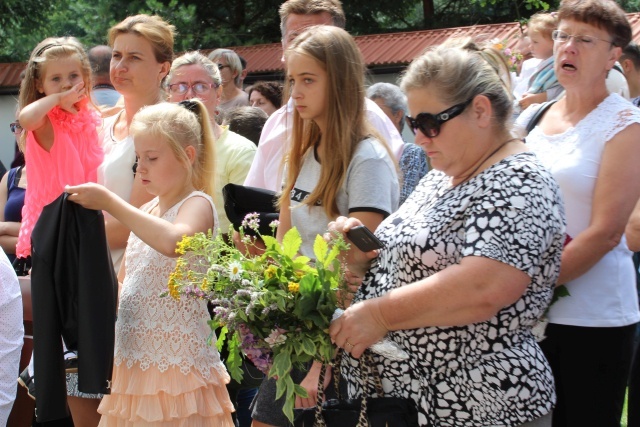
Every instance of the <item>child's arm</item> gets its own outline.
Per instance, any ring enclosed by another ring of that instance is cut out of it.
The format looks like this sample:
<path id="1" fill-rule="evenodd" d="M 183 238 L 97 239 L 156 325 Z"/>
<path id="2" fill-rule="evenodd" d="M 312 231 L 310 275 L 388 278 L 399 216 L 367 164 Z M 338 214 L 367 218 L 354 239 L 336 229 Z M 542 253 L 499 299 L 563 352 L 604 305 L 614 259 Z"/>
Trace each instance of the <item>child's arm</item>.
<path id="1" fill-rule="evenodd" d="M 68 199 L 90 209 L 105 210 L 121 222 L 149 246 L 166 256 L 177 257 L 175 250 L 178 243 L 184 235 L 192 235 L 198 232 L 205 232 L 214 227 L 213 218 L 213 212 L 209 201 L 201 197 L 194 197 L 185 201 L 181 207 L 173 223 L 167 221 L 154 215 L 139 210 L 102 186 L 94 183 L 88 183 L 77 186 L 66 186 L 65 191 L 71 194 Z"/>
<path id="2" fill-rule="evenodd" d="M 61 108 L 74 114 L 78 112 L 75 104 L 85 97 L 84 83 L 82 82 L 74 86 L 69 91 L 48 95 L 33 102 L 27 105 L 20 111 L 19 120 L 21 125 L 25 131 L 32 131 L 38 144 L 46 151 L 50 151 L 54 141 L 53 128 L 46 114 L 58 104 Z"/>
<path id="3" fill-rule="evenodd" d="M 524 110 L 531 105 L 534 104 L 546 102 L 547 98 L 547 92 L 543 92 L 541 93 L 533 94 L 529 93 L 525 93 L 522 97 L 519 102 L 520 107 Z"/>
<path id="4" fill-rule="evenodd" d="M 23 107 L 20 112 L 19 119 L 20 125 L 27 131 L 35 131 L 43 127 L 47 121 L 47 113 L 59 104 L 61 108 L 74 114 L 78 112 L 75 104 L 85 97 L 84 83 L 82 82 L 74 86 L 69 91 L 48 95 L 39 99 Z"/>

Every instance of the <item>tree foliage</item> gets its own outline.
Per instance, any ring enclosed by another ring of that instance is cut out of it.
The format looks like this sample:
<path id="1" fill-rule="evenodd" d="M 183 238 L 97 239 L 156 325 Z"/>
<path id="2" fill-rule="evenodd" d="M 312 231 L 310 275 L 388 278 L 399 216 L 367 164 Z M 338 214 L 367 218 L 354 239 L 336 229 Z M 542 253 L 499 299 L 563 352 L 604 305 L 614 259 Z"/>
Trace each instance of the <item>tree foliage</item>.
<path id="1" fill-rule="evenodd" d="M 44 0 L 1 0 L 0 5 L 0 62 L 26 61 L 33 47 L 45 37 L 69 35 L 76 36 L 88 47 L 98 44 L 105 44 L 108 29 L 127 16 L 139 13 L 158 14 L 176 26 L 178 33 L 175 50 L 180 51 L 278 42 L 280 38 L 278 8 L 283 0 L 59 0 L 55 2 Z M 343 0 L 348 30 L 354 35 L 451 27 L 525 20 L 537 11 L 557 8 L 560 0 Z M 619 0 L 622 7 L 629 12 L 640 10 L 640 0 Z"/>

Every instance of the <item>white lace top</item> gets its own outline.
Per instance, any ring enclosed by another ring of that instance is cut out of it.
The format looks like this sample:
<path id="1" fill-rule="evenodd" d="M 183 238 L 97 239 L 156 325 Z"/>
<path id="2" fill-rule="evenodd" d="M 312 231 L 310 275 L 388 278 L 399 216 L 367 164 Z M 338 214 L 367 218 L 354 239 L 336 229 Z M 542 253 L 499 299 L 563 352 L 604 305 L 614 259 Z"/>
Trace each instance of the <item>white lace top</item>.
<path id="1" fill-rule="evenodd" d="M 586 229 L 590 223 L 594 191 L 605 144 L 631 124 L 640 123 L 640 110 L 617 94 L 611 94 L 575 126 L 560 134 L 546 135 L 536 126 L 526 138 L 527 144 L 551 172 L 559 184 L 564 197 L 568 235 L 574 237 Z M 640 320 L 635 277 L 631 254 L 624 239 L 586 273 L 580 277 L 566 284 L 571 295 L 556 302 L 549 311 L 549 318 L 552 323 L 588 327 L 612 327 L 629 325 Z M 527 124 L 538 107 L 532 106 L 518 118 L 517 124 Z"/>
<path id="2" fill-rule="evenodd" d="M 212 332 L 207 323 L 209 316 L 205 301 L 183 298 L 178 301 L 169 296 L 162 298 L 158 295 L 167 289 L 168 277 L 175 267 L 176 259 L 167 257 L 154 250 L 131 232 L 126 250 L 126 273 L 120 297 L 116 329 L 115 362 L 118 366 L 124 362 L 130 367 L 137 362 L 143 371 L 153 365 L 163 372 L 171 366 L 176 366 L 186 375 L 193 367 L 205 378 L 209 377 L 211 368 L 225 369 L 214 346 L 207 345 L 207 339 Z M 212 204 L 216 226 L 217 218 L 211 198 L 204 193 L 195 191 L 169 209 L 162 218 L 172 223 L 185 200 L 192 197 L 204 197 Z M 147 213 L 159 203 L 157 197 L 142 207 Z"/>

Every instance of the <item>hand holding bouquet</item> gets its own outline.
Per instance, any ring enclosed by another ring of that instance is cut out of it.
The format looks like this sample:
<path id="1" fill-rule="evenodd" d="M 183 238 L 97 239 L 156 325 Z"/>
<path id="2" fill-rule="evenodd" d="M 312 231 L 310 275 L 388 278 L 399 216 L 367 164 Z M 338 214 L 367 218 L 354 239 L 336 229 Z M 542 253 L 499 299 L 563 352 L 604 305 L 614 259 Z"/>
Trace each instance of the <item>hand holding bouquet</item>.
<path id="1" fill-rule="evenodd" d="M 231 376 L 238 381 L 242 379 L 240 350 L 260 369 L 276 379 L 277 397 L 286 396 L 284 412 L 292 421 L 295 395 L 307 398 L 306 390 L 293 382 L 289 374 L 294 365 L 300 367 L 313 360 L 330 363 L 335 350 L 327 331 L 334 313 L 341 305 L 338 291 L 342 288 L 344 270 L 338 256 L 349 247 L 339 235 L 328 243 L 319 235 L 314 242 L 315 260 L 297 254 L 303 240 L 295 227 L 285 234 L 281 245 L 274 237 L 262 236 L 266 249 L 261 255 L 253 257 L 241 252 L 225 240 L 222 235 L 200 234 L 184 237 L 178 246 L 177 252 L 181 255 L 169 280 L 167 294 L 175 298 L 192 297 L 209 300 L 214 306 L 214 317 L 210 323 L 211 329 L 222 328 L 217 341 L 218 349 L 226 341 L 230 352 L 226 364 Z M 256 214 L 249 214 L 242 225 L 257 231 L 259 223 Z M 240 235 L 245 244 L 251 244 L 251 236 L 245 236 L 241 228 Z M 189 263 L 197 268 L 188 269 Z"/>

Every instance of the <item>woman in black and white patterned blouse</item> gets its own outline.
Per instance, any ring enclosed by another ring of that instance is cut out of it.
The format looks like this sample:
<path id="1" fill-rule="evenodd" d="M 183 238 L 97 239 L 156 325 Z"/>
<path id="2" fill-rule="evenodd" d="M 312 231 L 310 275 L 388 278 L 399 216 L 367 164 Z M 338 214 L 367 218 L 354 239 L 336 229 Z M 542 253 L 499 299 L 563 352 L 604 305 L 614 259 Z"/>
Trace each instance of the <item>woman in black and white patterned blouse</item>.
<path id="1" fill-rule="evenodd" d="M 428 52 L 413 61 L 402 81 L 412 116 L 406 119 L 416 134 L 416 143 L 426 151 L 434 170 L 425 176 L 406 202 L 380 225 L 375 234 L 386 244 L 382 250 L 365 253 L 350 250 L 349 269 L 365 277 L 353 304 L 332 326 L 330 332 L 335 342 L 353 356 L 345 358 L 342 369 L 352 397 L 362 393 L 357 360 L 365 349 L 386 335 L 410 353 L 407 361 L 393 361 L 374 354 L 387 395 L 413 398 L 418 406 L 420 426 L 551 426 L 550 414 L 556 398 L 551 370 L 530 330 L 547 308 L 558 276 L 565 226 L 564 211 L 557 184 L 520 140 L 511 139 L 508 122 L 511 112 L 509 89 L 500 76 L 504 65 L 497 51 L 481 48 L 468 40 L 456 40 Z M 359 223 L 353 218 L 340 218 L 329 228 L 343 233 Z"/>

